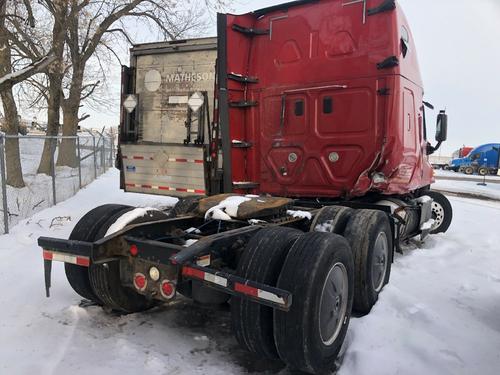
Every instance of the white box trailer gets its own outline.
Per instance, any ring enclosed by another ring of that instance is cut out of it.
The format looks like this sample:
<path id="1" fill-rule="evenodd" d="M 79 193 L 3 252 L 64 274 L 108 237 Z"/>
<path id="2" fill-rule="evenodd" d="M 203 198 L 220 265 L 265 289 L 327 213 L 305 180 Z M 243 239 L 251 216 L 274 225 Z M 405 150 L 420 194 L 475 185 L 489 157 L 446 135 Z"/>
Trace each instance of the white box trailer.
<path id="1" fill-rule="evenodd" d="M 131 50 L 130 68 L 122 66 L 122 130 L 120 137 L 119 163 L 123 163 L 122 187 L 125 191 L 154 194 L 181 196 L 196 194 L 203 195 L 207 193 L 205 170 L 205 162 L 211 135 L 209 131 L 214 105 L 215 66 L 217 53 L 217 38 L 202 38 L 189 40 L 135 45 Z"/>
<path id="2" fill-rule="evenodd" d="M 434 169 L 449 169 L 449 165 L 452 159 L 451 157 L 445 156 L 433 155 L 429 155 L 429 160 Z"/>

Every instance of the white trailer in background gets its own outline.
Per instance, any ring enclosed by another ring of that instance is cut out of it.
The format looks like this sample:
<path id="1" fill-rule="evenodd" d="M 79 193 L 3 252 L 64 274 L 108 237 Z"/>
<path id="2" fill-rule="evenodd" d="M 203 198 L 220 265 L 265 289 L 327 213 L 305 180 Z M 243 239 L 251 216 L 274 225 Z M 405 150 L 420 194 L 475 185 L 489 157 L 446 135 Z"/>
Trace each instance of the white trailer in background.
<path id="1" fill-rule="evenodd" d="M 429 160 L 434 169 L 442 169 L 447 170 L 449 169 L 449 165 L 452 159 L 451 157 L 445 156 L 433 155 L 429 155 Z"/>

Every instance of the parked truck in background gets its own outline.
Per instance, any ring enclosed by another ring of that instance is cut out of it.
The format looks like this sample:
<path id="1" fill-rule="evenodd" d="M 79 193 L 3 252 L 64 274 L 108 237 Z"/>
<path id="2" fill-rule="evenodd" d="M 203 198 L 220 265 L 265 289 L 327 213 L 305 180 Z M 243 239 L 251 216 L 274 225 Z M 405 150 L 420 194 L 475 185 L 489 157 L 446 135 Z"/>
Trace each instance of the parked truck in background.
<path id="1" fill-rule="evenodd" d="M 475 148 L 473 147 L 467 146 L 463 146 L 463 147 L 455 151 L 452 155 L 452 159 L 456 159 L 465 157 Z"/>
<path id="2" fill-rule="evenodd" d="M 451 162 L 452 158 L 447 156 L 434 155 L 430 155 L 429 157 L 429 161 L 434 169 L 439 169 L 448 170 Z"/>
<path id="3" fill-rule="evenodd" d="M 467 147 L 465 146 L 453 152 L 452 157 L 437 155 L 433 154 L 429 156 L 429 160 L 434 169 L 455 170 L 456 169 L 452 167 L 452 161 L 459 158 L 463 158 L 467 156 L 473 149 L 473 147 Z M 456 171 L 459 171 L 457 167 Z"/>
<path id="4" fill-rule="evenodd" d="M 280 359 L 293 368 L 312 373 L 331 372 L 345 338 L 352 310 L 366 315 L 389 280 L 394 251 L 401 251 L 401 244 L 414 237 L 445 232 L 452 222 L 452 208 L 445 196 L 429 189 L 434 180 L 428 157 L 447 139 L 447 116 L 442 110 L 437 116 L 436 147 L 427 139 L 428 103 L 423 102 L 423 90 L 414 43 L 407 20 L 395 0 L 344 1 L 340 0 L 303 0 L 274 6 L 242 15 L 218 14 L 218 37 L 140 45 L 132 48 L 130 67 L 123 67 L 122 106 L 118 162 L 124 191 L 177 196 L 179 201 L 172 211 L 161 211 L 113 204 L 97 207 L 80 220 L 68 239 L 40 237 L 38 241 L 44 255 L 46 289 L 49 294 L 52 260 L 64 261 L 67 280 L 78 294 L 110 310 L 122 313 L 139 312 L 174 299 L 179 294 L 206 305 L 230 303 L 233 330 L 239 344 L 261 357 Z"/>
<path id="5" fill-rule="evenodd" d="M 450 169 L 452 170 L 470 175 L 476 173 L 483 176 L 488 175 L 497 175 L 500 167 L 500 143 L 491 143 L 489 144 L 482 145 L 473 149 L 464 157 L 453 159 L 450 163 Z"/>
<path id="6" fill-rule="evenodd" d="M 466 157 L 474 148 L 475 147 L 471 147 L 465 146 L 453 152 L 452 156 L 448 162 L 448 163 L 447 167 L 443 168 L 444 169 L 452 170 L 453 171 L 458 172 L 461 162 L 457 159 L 462 159 Z"/>

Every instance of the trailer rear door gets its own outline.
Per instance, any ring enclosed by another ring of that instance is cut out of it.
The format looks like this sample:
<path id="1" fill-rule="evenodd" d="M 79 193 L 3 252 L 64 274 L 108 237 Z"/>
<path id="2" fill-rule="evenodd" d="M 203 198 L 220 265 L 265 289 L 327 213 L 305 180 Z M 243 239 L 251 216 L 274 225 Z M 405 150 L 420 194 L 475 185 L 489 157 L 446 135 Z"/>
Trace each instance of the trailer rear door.
<path id="1" fill-rule="evenodd" d="M 122 160 L 123 186 L 126 191 L 166 195 L 181 196 L 207 193 L 207 160 L 209 139 L 209 127 L 213 110 L 215 77 L 215 66 L 217 43 L 216 38 L 203 38 L 194 40 L 137 45 L 131 51 L 131 82 L 127 85 L 129 91 L 123 93 L 123 101 L 131 94 L 137 102 L 135 110 L 130 114 L 125 114 L 125 119 L 129 115 L 128 123 L 134 123 L 132 138 L 127 131 L 127 137 L 122 137 L 120 147 Z"/>

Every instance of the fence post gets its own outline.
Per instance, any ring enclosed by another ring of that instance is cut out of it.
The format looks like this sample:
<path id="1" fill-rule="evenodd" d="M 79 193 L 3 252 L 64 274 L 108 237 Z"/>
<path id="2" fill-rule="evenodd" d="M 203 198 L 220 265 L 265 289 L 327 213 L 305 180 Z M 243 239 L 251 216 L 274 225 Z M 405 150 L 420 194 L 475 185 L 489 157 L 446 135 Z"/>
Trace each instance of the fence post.
<path id="1" fill-rule="evenodd" d="M 101 155 L 101 162 L 103 170 L 103 173 L 106 173 L 106 159 L 105 144 L 105 140 L 104 135 L 102 140 Z"/>
<path id="2" fill-rule="evenodd" d="M 56 195 L 56 181 L 55 160 L 55 153 L 57 146 L 57 138 L 52 137 L 51 148 L 51 173 L 52 179 L 53 199 L 53 204 L 55 205 L 57 204 Z"/>
<path id="3" fill-rule="evenodd" d="M 83 188 L 82 187 L 82 179 L 81 160 L 81 156 L 80 141 L 80 137 L 78 136 L 76 136 L 77 140 L 77 148 L 78 164 L 79 182 L 79 189 Z"/>
<path id="4" fill-rule="evenodd" d="M 97 153 L 96 149 L 96 145 L 95 136 L 91 133 L 93 141 L 93 153 L 94 171 L 94 180 L 97 179 L 97 157 L 96 153 Z"/>
<path id="5" fill-rule="evenodd" d="M 114 148 L 114 137 L 113 130 L 111 127 L 110 134 L 110 140 L 111 144 L 110 149 L 110 168 L 114 167 L 113 166 Z"/>
<path id="6" fill-rule="evenodd" d="M 9 233 L 9 223 L 7 195 L 6 180 L 5 165 L 4 142 L 4 137 L 0 133 L 0 172 L 2 192 L 3 213 L 4 221 L 4 233 L 7 234 Z"/>

